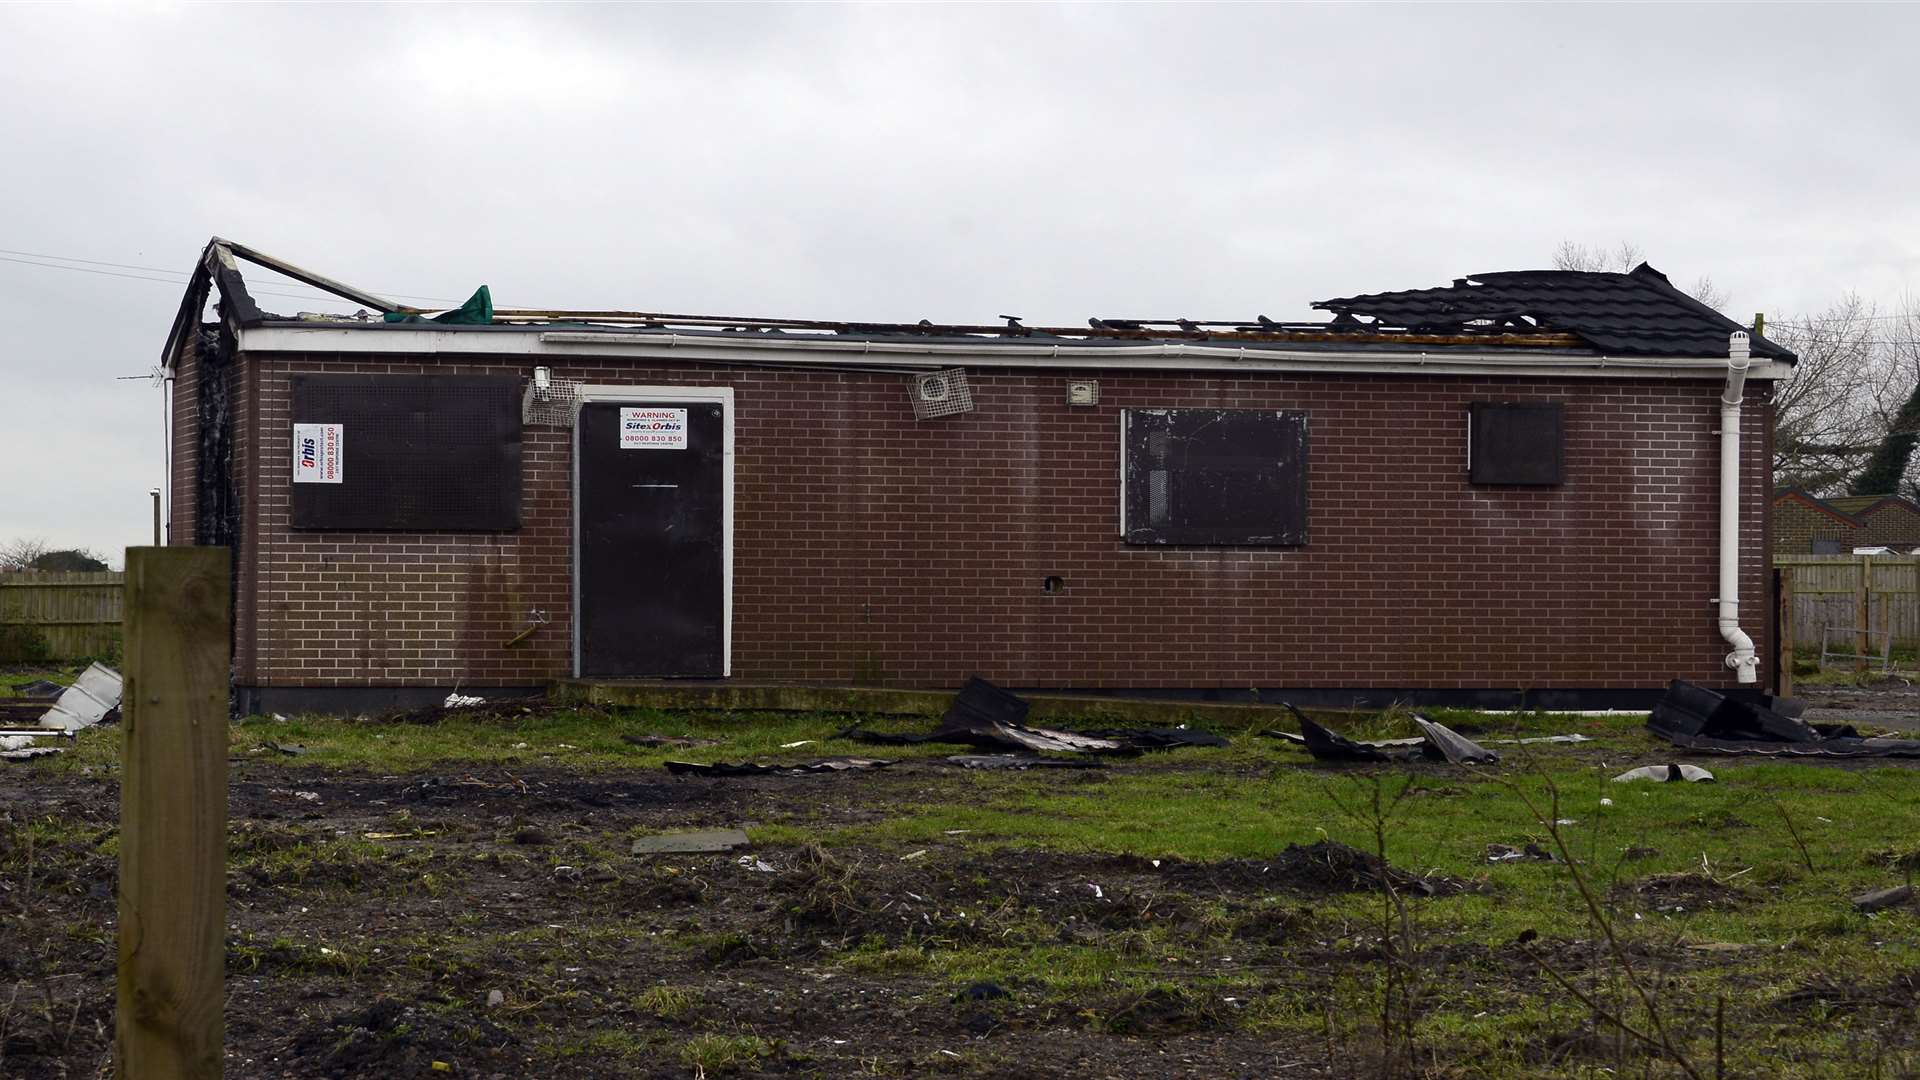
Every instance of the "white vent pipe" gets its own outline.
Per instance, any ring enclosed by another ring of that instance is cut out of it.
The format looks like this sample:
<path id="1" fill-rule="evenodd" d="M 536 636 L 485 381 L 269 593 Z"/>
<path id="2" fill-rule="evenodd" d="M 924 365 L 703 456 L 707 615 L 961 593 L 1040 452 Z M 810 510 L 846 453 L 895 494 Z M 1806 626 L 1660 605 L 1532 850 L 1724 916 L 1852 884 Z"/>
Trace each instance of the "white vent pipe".
<path id="1" fill-rule="evenodd" d="M 1730 334 L 1725 388 L 1721 401 L 1721 423 L 1718 622 L 1721 635 L 1731 648 L 1724 662 L 1735 671 L 1739 684 L 1756 683 L 1758 659 L 1752 639 L 1739 627 L 1740 550 L 1739 495 L 1741 455 L 1740 446 L 1741 409 L 1746 375 L 1751 364 L 1749 335 L 1741 330 Z"/>

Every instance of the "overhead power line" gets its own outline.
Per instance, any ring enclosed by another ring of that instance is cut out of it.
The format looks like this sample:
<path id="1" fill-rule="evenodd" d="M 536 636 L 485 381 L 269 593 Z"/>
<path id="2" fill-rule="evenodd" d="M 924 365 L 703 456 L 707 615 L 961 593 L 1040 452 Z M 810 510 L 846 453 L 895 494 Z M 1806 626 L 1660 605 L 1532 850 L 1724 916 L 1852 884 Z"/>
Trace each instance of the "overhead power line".
<path id="1" fill-rule="evenodd" d="M 167 283 L 184 284 L 191 276 L 178 270 L 10 249 L 0 248 L 0 259 L 48 268 L 98 273 L 142 280 L 161 280 Z M 165 279 L 143 278 L 100 270 L 84 270 L 79 266 L 63 266 L 58 263 L 76 263 L 91 267 L 112 267 L 122 270 L 136 270 L 168 275 Z M 464 302 L 458 299 L 383 290 L 370 290 L 383 295 L 401 298 L 458 304 Z M 289 282 L 285 287 L 309 290 L 318 295 L 332 297 L 326 291 L 302 284 Z M 284 293 L 264 293 L 295 298 L 304 298 Z M 26 259 L 53 260 L 52 262 L 27 262 Z M 14 256 L 25 258 L 8 258 Z"/>

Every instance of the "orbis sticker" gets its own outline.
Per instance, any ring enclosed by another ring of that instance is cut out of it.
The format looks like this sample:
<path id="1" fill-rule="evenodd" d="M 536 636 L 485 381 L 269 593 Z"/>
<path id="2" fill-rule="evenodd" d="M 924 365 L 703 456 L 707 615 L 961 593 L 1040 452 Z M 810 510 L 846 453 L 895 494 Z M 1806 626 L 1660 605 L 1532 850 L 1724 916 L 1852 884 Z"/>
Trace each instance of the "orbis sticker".
<path id="1" fill-rule="evenodd" d="M 293 482 L 298 483 L 325 483 L 338 484 L 343 482 L 343 424 L 295 423 L 293 427 Z"/>
<path id="2" fill-rule="evenodd" d="M 620 448 L 625 449 L 651 449 L 682 450 L 688 447 L 687 422 L 688 412 L 687 408 L 621 407 L 620 412 Z"/>

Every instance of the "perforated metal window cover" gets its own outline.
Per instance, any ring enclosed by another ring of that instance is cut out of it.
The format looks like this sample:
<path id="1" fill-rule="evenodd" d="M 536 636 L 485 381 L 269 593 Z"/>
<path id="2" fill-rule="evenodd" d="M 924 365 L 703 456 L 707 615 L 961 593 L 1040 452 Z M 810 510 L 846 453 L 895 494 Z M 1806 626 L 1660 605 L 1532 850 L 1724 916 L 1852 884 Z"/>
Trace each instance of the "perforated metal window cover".
<path id="1" fill-rule="evenodd" d="M 1122 534 L 1127 543 L 1169 545 L 1296 546 L 1307 542 L 1307 415 L 1304 411 L 1213 409 L 1122 409 Z"/>
<path id="2" fill-rule="evenodd" d="M 1556 486 L 1564 483 L 1564 406 L 1560 403 L 1473 402 L 1469 404 L 1469 482 L 1476 484 L 1534 486 Z"/>
<path id="3" fill-rule="evenodd" d="M 401 375 L 379 376 L 310 374 L 291 376 L 292 423 L 342 423 L 342 484 L 290 484 L 292 528 L 319 530 L 446 531 L 485 532 L 510 531 L 520 528 L 522 426 L 519 376 Z"/>

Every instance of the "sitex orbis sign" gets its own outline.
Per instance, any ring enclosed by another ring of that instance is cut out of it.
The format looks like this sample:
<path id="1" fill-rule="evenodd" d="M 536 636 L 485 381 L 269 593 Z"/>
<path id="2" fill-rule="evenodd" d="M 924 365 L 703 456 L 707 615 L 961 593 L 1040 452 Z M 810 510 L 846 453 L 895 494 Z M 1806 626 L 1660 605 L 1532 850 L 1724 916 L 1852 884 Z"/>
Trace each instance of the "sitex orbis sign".
<path id="1" fill-rule="evenodd" d="M 621 407 L 620 412 L 620 448 L 625 449 L 663 449 L 682 450 L 688 447 L 687 420 L 688 410 L 684 408 L 641 407 Z"/>
<path id="2" fill-rule="evenodd" d="M 343 482 L 343 424 L 295 423 L 293 427 L 293 482 L 298 483 L 325 483 L 338 484 Z"/>

